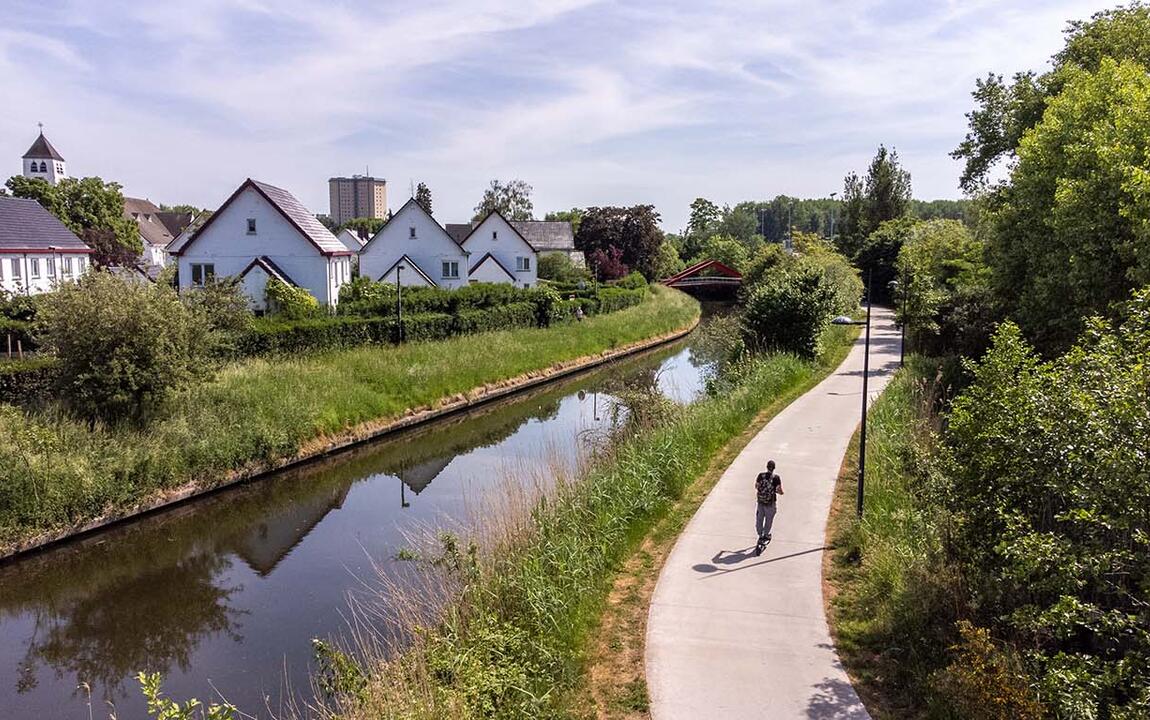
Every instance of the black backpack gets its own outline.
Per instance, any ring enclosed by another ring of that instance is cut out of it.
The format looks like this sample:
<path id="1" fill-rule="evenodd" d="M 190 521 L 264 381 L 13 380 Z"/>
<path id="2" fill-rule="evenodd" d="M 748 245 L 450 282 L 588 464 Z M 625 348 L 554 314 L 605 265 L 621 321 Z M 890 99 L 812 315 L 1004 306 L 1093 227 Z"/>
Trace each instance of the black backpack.
<path id="1" fill-rule="evenodd" d="M 777 485 L 776 480 L 778 476 L 771 472 L 767 471 L 758 475 L 756 479 L 756 488 L 758 500 L 760 504 L 770 505 L 776 503 L 777 497 Z"/>

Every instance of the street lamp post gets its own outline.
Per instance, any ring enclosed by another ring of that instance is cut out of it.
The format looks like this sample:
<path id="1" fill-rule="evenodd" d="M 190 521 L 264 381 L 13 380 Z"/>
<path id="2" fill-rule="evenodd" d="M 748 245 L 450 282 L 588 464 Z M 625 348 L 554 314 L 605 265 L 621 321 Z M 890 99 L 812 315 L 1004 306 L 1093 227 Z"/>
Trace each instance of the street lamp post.
<path id="1" fill-rule="evenodd" d="M 403 331 L 402 305 L 402 288 L 400 278 L 401 273 L 405 268 L 404 264 L 399 264 L 396 268 L 397 305 L 396 311 L 397 317 L 397 342 L 402 342 L 404 334 Z"/>
<path id="2" fill-rule="evenodd" d="M 858 517 L 862 517 L 863 511 L 866 456 L 867 413 L 868 409 L 869 354 L 871 319 L 871 273 L 868 269 L 866 287 L 866 306 L 867 310 L 865 322 L 853 321 L 848 317 L 840 316 L 833 319 L 831 323 L 847 325 L 860 325 L 865 324 L 864 362 L 862 382 L 861 428 L 860 432 L 859 455 L 856 502 L 856 510 Z"/>

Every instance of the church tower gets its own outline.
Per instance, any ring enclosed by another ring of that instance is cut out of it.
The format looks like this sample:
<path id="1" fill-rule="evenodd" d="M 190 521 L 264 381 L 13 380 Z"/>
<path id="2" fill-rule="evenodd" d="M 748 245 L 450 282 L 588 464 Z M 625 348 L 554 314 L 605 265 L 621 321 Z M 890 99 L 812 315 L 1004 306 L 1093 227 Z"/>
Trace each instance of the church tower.
<path id="1" fill-rule="evenodd" d="M 29 149 L 23 156 L 23 173 L 25 177 L 43 179 L 53 185 L 67 177 L 65 160 L 44 136 L 42 126 L 38 137 Z"/>

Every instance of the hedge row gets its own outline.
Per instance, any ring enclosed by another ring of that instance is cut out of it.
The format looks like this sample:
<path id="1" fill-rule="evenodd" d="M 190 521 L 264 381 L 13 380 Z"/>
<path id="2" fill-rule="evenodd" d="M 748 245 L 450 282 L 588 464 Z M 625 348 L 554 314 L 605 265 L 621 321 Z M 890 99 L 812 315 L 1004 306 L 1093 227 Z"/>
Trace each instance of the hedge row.
<path id="1" fill-rule="evenodd" d="M 50 357 L 24 360 L 0 361 L 0 402 L 24 405 L 34 404 L 49 397 L 51 393 L 55 363 Z"/>

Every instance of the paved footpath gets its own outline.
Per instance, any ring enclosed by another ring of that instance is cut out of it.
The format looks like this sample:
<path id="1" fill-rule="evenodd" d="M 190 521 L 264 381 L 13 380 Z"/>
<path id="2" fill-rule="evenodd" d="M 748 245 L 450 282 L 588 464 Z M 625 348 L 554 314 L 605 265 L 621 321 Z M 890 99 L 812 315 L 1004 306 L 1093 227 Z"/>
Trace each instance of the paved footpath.
<path id="1" fill-rule="evenodd" d="M 720 479 L 679 538 L 661 572 L 649 612 L 646 647 L 646 674 L 654 720 L 721 720 L 810 718 L 843 720 L 868 718 L 834 651 L 823 610 L 821 571 L 825 528 L 836 476 L 860 416 L 863 343 L 862 336 L 837 371 L 778 414 L 742 451 Z M 874 309 L 872 319 L 869 395 L 872 402 L 898 367 L 900 338 L 890 311 Z M 775 459 L 784 487 L 772 533 L 773 540 L 761 557 L 754 557 L 755 477 L 770 459 Z"/>

